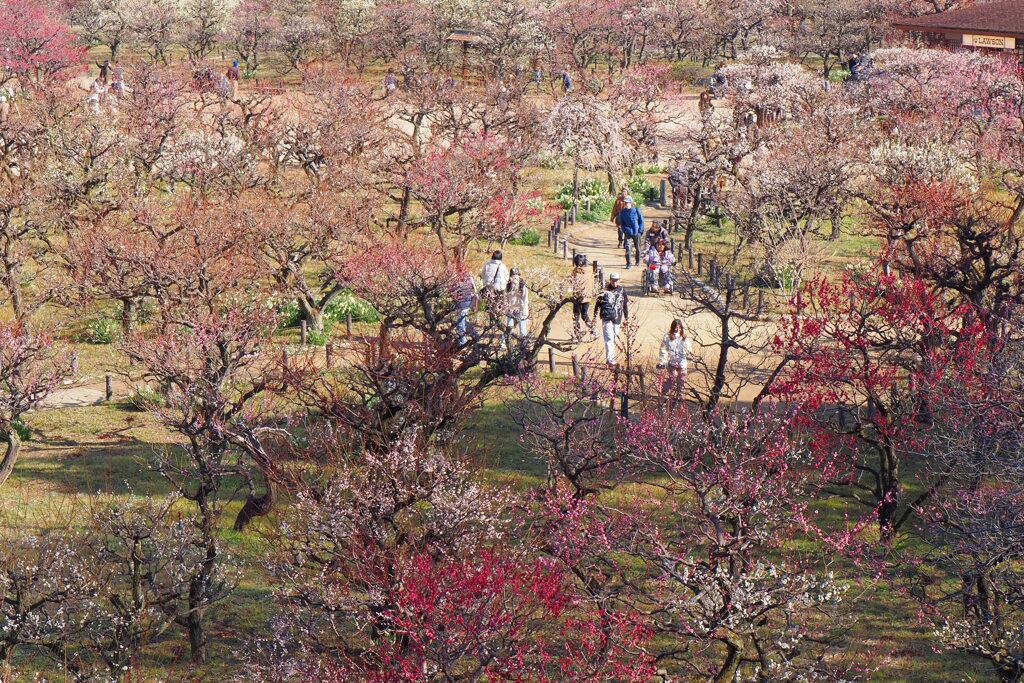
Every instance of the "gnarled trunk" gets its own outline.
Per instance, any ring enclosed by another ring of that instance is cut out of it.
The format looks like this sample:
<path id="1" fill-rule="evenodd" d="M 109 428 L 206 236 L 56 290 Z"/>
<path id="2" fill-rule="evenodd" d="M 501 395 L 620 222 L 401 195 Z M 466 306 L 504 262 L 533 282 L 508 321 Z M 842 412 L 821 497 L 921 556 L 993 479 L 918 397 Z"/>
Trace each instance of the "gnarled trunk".
<path id="1" fill-rule="evenodd" d="M 0 432 L 0 443 L 7 444 L 2 461 L 0 461 L 0 487 L 4 484 L 10 476 L 20 453 L 21 441 L 16 431 L 12 428 L 8 428 L 6 431 Z"/>

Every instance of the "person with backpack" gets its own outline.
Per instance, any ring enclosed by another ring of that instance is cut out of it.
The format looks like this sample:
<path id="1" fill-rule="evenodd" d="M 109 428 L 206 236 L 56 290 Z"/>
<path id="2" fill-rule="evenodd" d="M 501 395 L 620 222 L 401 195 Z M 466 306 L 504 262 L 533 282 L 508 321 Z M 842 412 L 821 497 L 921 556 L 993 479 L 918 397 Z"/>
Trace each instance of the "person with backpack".
<path id="1" fill-rule="evenodd" d="M 619 273 L 613 272 L 609 275 L 608 283 L 597 299 L 597 310 L 602 321 L 602 330 L 606 353 L 606 362 L 610 365 L 615 365 L 616 340 L 622 324 L 629 317 L 628 302 L 628 296 L 624 288 L 620 283 Z"/>
<path id="2" fill-rule="evenodd" d="M 631 246 L 635 257 L 635 261 L 639 265 L 641 256 L 640 241 L 644 231 L 644 218 L 641 212 L 635 205 L 632 197 L 628 197 L 622 210 L 618 213 L 616 221 L 621 231 L 625 247 L 626 265 L 627 270 L 632 267 L 631 254 Z"/>

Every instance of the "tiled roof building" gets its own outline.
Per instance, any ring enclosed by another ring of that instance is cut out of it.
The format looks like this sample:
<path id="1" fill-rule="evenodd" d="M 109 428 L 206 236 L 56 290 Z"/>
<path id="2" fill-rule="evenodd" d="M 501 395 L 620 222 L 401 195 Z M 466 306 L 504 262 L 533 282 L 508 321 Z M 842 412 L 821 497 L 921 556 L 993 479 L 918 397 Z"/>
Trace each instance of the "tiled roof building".
<path id="1" fill-rule="evenodd" d="M 945 11 L 940 13 L 896 20 L 892 24 L 894 28 L 920 33 L 927 44 L 935 46 L 997 50 L 1016 53 L 1018 61 L 1024 61 L 1024 0 L 1008 0 L 1001 2 L 978 4 L 965 8 Z"/>

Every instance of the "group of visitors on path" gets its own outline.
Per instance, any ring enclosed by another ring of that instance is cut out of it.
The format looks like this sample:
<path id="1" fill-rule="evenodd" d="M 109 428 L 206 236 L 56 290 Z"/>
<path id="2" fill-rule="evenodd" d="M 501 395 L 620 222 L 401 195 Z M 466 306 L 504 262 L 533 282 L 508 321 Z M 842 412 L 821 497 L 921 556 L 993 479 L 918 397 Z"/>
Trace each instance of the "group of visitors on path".
<path id="1" fill-rule="evenodd" d="M 456 310 L 455 328 L 459 336 L 460 345 L 465 345 L 468 341 L 470 318 L 483 302 L 489 310 L 496 311 L 505 318 L 505 326 L 509 332 L 502 335 L 502 346 L 508 348 L 510 334 L 516 334 L 524 340 L 529 334 L 529 290 L 519 268 L 515 267 L 509 269 L 503 261 L 503 253 L 496 249 L 482 268 L 481 277 L 482 287 L 478 288 L 475 278 L 463 267 L 453 296 Z"/>
<path id="2" fill-rule="evenodd" d="M 617 228 L 618 246 L 625 248 L 625 268 L 630 269 L 634 263 L 646 267 L 641 286 L 644 290 L 671 293 L 674 284 L 672 271 L 675 261 L 670 245 L 670 235 L 664 223 L 657 224 L 645 233 L 645 220 L 642 212 L 631 195 L 629 187 L 624 185 L 617 196 L 612 208 L 610 218 Z M 622 323 L 629 319 L 629 297 L 621 283 L 618 273 L 612 272 L 609 276 L 607 286 L 598 298 L 598 313 L 601 318 L 607 363 L 615 365 L 615 348 Z M 681 320 L 675 319 L 662 339 L 659 355 L 658 369 L 665 372 L 664 392 L 681 392 L 687 369 L 688 356 L 692 356 L 692 341 L 685 331 Z"/>
<path id="3" fill-rule="evenodd" d="M 618 240 L 618 247 L 625 247 L 625 267 L 630 270 L 634 263 L 638 266 L 642 264 L 655 275 L 657 281 L 652 289 L 656 289 L 666 293 L 671 293 L 673 285 L 672 274 L 675 259 L 670 247 L 670 236 L 666 227 L 661 224 L 648 231 L 645 238 L 645 221 L 642 212 L 636 204 L 627 186 L 623 186 L 613 205 L 611 213 L 611 221 L 617 226 Z"/>

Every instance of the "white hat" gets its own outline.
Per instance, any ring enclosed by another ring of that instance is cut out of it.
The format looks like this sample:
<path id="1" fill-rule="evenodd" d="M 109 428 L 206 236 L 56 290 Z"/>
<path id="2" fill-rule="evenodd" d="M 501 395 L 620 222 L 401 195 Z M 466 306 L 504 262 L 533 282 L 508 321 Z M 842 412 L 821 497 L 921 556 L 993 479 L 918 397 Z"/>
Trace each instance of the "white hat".
<path id="1" fill-rule="evenodd" d="M 629 205 L 634 204 L 634 200 L 631 196 L 627 196 L 624 200 L 625 205 Z"/>
<path id="2" fill-rule="evenodd" d="M 609 274 L 609 280 L 619 280 L 620 278 L 619 274 L 614 271 Z"/>

